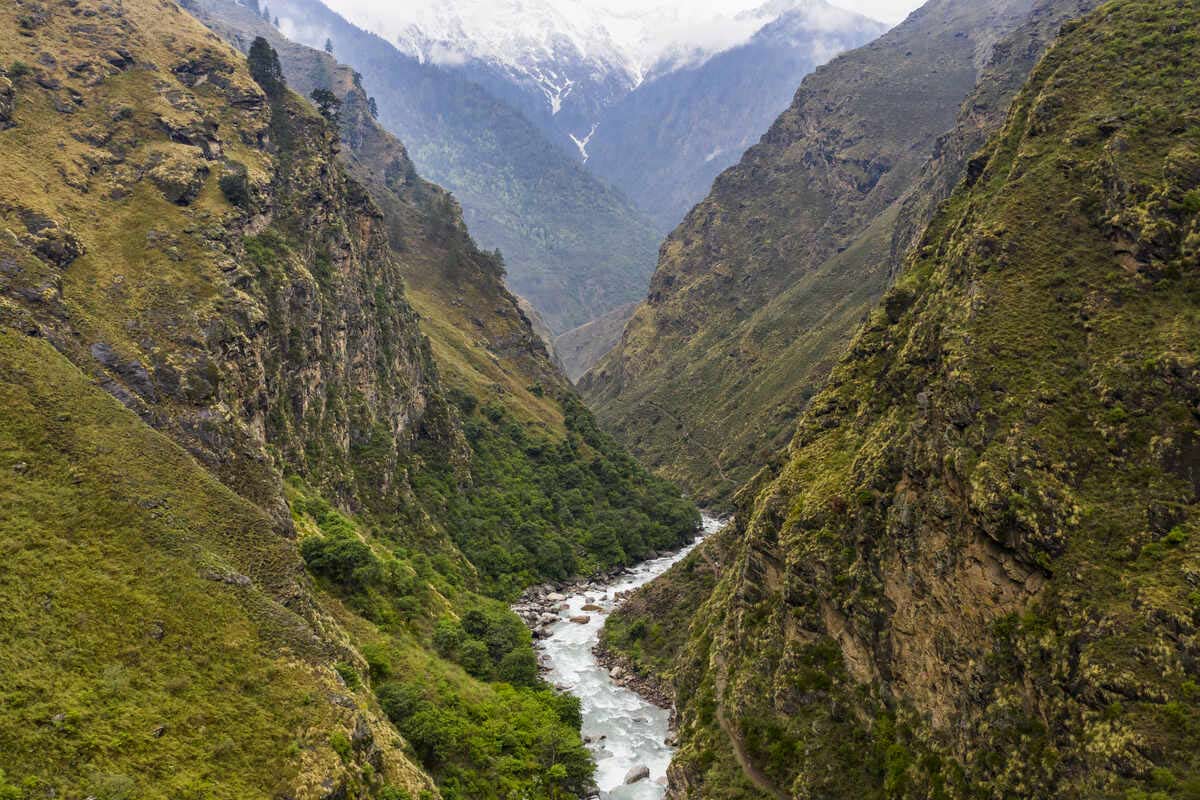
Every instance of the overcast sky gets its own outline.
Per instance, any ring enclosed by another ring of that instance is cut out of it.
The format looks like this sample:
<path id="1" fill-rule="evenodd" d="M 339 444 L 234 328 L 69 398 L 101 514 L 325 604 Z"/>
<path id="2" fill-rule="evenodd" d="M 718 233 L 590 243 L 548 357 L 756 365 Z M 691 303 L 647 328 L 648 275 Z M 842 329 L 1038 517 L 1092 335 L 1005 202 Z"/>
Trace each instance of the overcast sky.
<path id="1" fill-rule="evenodd" d="M 783 11 L 807 6 L 805 0 L 322 0 L 360 26 L 377 33 L 409 52 L 428 59 L 476 57 L 503 60 L 537 48 L 546 48 L 556 35 L 565 32 L 589 58 L 606 52 L 634 73 L 644 74 L 665 59 L 685 59 L 721 51 L 744 42 L 765 24 Z M 810 12 L 816 25 L 822 17 L 823 2 L 894 26 L 925 0 L 814 0 Z M 845 24 L 838 15 L 828 16 L 829 25 Z M 428 41 L 438 43 L 442 50 L 429 50 Z M 456 49 L 446 50 L 442 43 Z"/>
<path id="2" fill-rule="evenodd" d="M 833 0 L 833 3 L 847 9 L 852 10 L 886 23 L 895 24 L 901 22 L 909 13 L 922 5 L 925 0 Z"/>
<path id="3" fill-rule="evenodd" d="M 648 6 L 674 6 L 685 9 L 743 10 L 763 3 L 744 0 L 581 0 L 582 4 L 623 11 L 636 11 L 644 9 Z M 865 15 L 889 24 L 896 24 L 903 20 L 909 13 L 923 4 L 924 0 L 828 0 L 833 4 Z"/>

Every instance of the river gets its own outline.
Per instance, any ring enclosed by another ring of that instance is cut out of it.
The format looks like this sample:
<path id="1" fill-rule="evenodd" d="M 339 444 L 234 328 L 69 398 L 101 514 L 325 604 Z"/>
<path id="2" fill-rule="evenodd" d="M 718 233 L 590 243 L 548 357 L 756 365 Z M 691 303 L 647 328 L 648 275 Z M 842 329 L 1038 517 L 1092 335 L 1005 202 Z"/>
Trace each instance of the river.
<path id="1" fill-rule="evenodd" d="M 685 556 L 708 534 L 716 531 L 722 522 L 705 514 L 701 533 L 691 545 L 673 554 L 641 563 L 607 585 L 570 595 L 565 602 L 568 608 L 558 611 L 560 619 L 549 628 L 549 636 L 540 640 L 537 649 L 550 669 L 545 677 L 552 683 L 565 688 L 581 699 L 583 720 L 582 731 L 596 760 L 596 783 L 603 796 L 615 800 L 657 800 L 665 795 L 666 772 L 675 750 L 665 743 L 669 733 L 669 712 L 646 701 L 629 689 L 616 684 L 597 660 L 592 651 L 617 594 L 643 585 L 660 575 Z M 630 768 L 643 765 L 649 769 L 650 777 L 626 786 L 625 779 Z M 571 623 L 570 618 L 584 615 L 591 617 L 586 624 Z M 582 611 L 590 599 L 603 611 Z"/>

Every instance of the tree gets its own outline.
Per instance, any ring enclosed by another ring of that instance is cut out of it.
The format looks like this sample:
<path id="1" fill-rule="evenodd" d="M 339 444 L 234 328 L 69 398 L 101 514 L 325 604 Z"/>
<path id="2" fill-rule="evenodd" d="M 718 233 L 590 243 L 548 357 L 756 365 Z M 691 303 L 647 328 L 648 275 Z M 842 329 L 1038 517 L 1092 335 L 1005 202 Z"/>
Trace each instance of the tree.
<path id="1" fill-rule="evenodd" d="M 280 21 L 278 16 L 274 16 L 274 21 L 273 23 L 276 28 L 280 28 Z"/>
<path id="2" fill-rule="evenodd" d="M 331 90 L 324 88 L 318 88 L 313 90 L 310 96 L 317 107 L 322 116 L 332 124 L 336 125 L 339 120 L 340 109 L 342 102 Z"/>
<path id="3" fill-rule="evenodd" d="M 262 18 L 270 23 L 271 17 L 268 6 L 265 3 L 262 8 L 261 15 Z"/>
<path id="4" fill-rule="evenodd" d="M 372 96 L 368 98 L 368 110 L 373 119 L 378 119 L 379 113 L 376 99 Z"/>
<path id="5" fill-rule="evenodd" d="M 276 99 L 282 96 L 286 88 L 283 72 L 276 52 L 263 37 L 256 37 L 249 50 L 247 59 L 250 73 L 270 99 Z"/>
<path id="6" fill-rule="evenodd" d="M 539 669 L 537 660 L 531 648 L 519 648 L 507 653 L 501 660 L 498 666 L 498 675 L 500 679 L 516 686 L 536 686 L 539 679 Z"/>
<path id="7" fill-rule="evenodd" d="M 325 42 L 324 47 L 325 52 L 332 55 L 334 51 L 333 44 L 331 38 L 327 38 Z"/>

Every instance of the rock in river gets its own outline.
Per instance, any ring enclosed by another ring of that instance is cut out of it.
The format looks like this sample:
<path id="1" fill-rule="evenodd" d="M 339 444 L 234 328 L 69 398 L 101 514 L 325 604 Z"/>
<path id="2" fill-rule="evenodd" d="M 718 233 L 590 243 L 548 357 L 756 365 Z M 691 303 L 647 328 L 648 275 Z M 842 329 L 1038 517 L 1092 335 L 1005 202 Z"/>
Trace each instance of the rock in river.
<path id="1" fill-rule="evenodd" d="M 650 772 L 648 767 L 644 765 L 638 765 L 629 770 L 625 777 L 624 782 L 627 785 L 632 784 L 650 777 Z"/>

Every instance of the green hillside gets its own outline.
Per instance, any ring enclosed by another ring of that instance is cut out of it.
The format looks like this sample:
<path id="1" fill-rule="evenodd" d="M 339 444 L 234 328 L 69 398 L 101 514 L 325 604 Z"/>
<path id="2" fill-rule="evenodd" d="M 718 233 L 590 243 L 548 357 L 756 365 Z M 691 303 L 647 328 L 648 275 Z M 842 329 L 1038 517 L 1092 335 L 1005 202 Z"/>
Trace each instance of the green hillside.
<path id="1" fill-rule="evenodd" d="M 906 249 L 959 178 L 964 161 L 1002 124 L 1009 101 L 1062 22 L 1095 5 L 1087 0 L 932 1 L 876 41 L 831 61 L 804 79 L 793 102 L 758 143 L 715 181 L 711 192 L 667 239 L 647 298 L 633 316 L 617 346 L 579 382 L 602 424 L 646 463 L 709 504 L 727 505 L 737 488 L 785 448 L 806 405 L 823 383 L 863 318 L 893 280 Z"/>
<path id="2" fill-rule="evenodd" d="M 668 662 L 680 709 L 682 749 L 672 769 L 679 797 L 1191 798 L 1200 795 L 1200 699 L 1195 678 L 1200 482 L 1200 271 L 1200 86 L 1192 65 L 1200 48 L 1200 8 L 1173 0 L 1117 0 L 1067 27 L 1018 96 L 1002 132 L 969 162 L 964 182 L 937 214 L 905 268 L 811 404 L 779 469 L 765 472 L 740 495 L 738 525 L 706 555 L 717 567 L 715 588 L 701 606 L 690 592 L 697 580 L 684 561 L 651 596 L 685 598 L 687 609 L 631 607 L 610 626 L 609 645 L 640 657 L 646 670 Z M 649 636 L 654 620 L 688 618 L 689 636 Z"/>
<path id="3" fill-rule="evenodd" d="M 0 542 L 11 570 L 0 576 L 0 665 L 0 797 L 132 798 L 547 798 L 581 794 L 590 784 L 591 761 L 580 740 L 578 706 L 540 681 L 527 629 L 498 599 L 552 574 L 610 566 L 691 536 L 696 511 L 595 431 L 502 284 L 498 262 L 473 244 L 449 195 L 416 176 L 402 146 L 379 129 L 351 72 L 317 56 L 337 95 L 316 97 L 318 109 L 294 92 L 277 51 L 260 38 L 239 53 L 170 2 L 134 0 L 117 5 L 87 1 L 0 11 L 0 238 L 0 473 Z M 430 319 L 432 346 L 406 293 L 405 275 L 424 270 L 426 309 L 457 308 L 448 299 L 472 292 L 494 304 L 474 337 L 455 340 L 440 334 L 455 321 Z M 581 475 L 571 521 L 557 507 L 520 505 L 564 473 Z M 478 497 L 483 490 L 507 492 L 518 500 L 481 522 L 449 498 Z M 475 565 L 459 544 L 512 543 L 509 563 Z M 582 537 L 588 515 L 603 514 L 618 543 Z"/>

